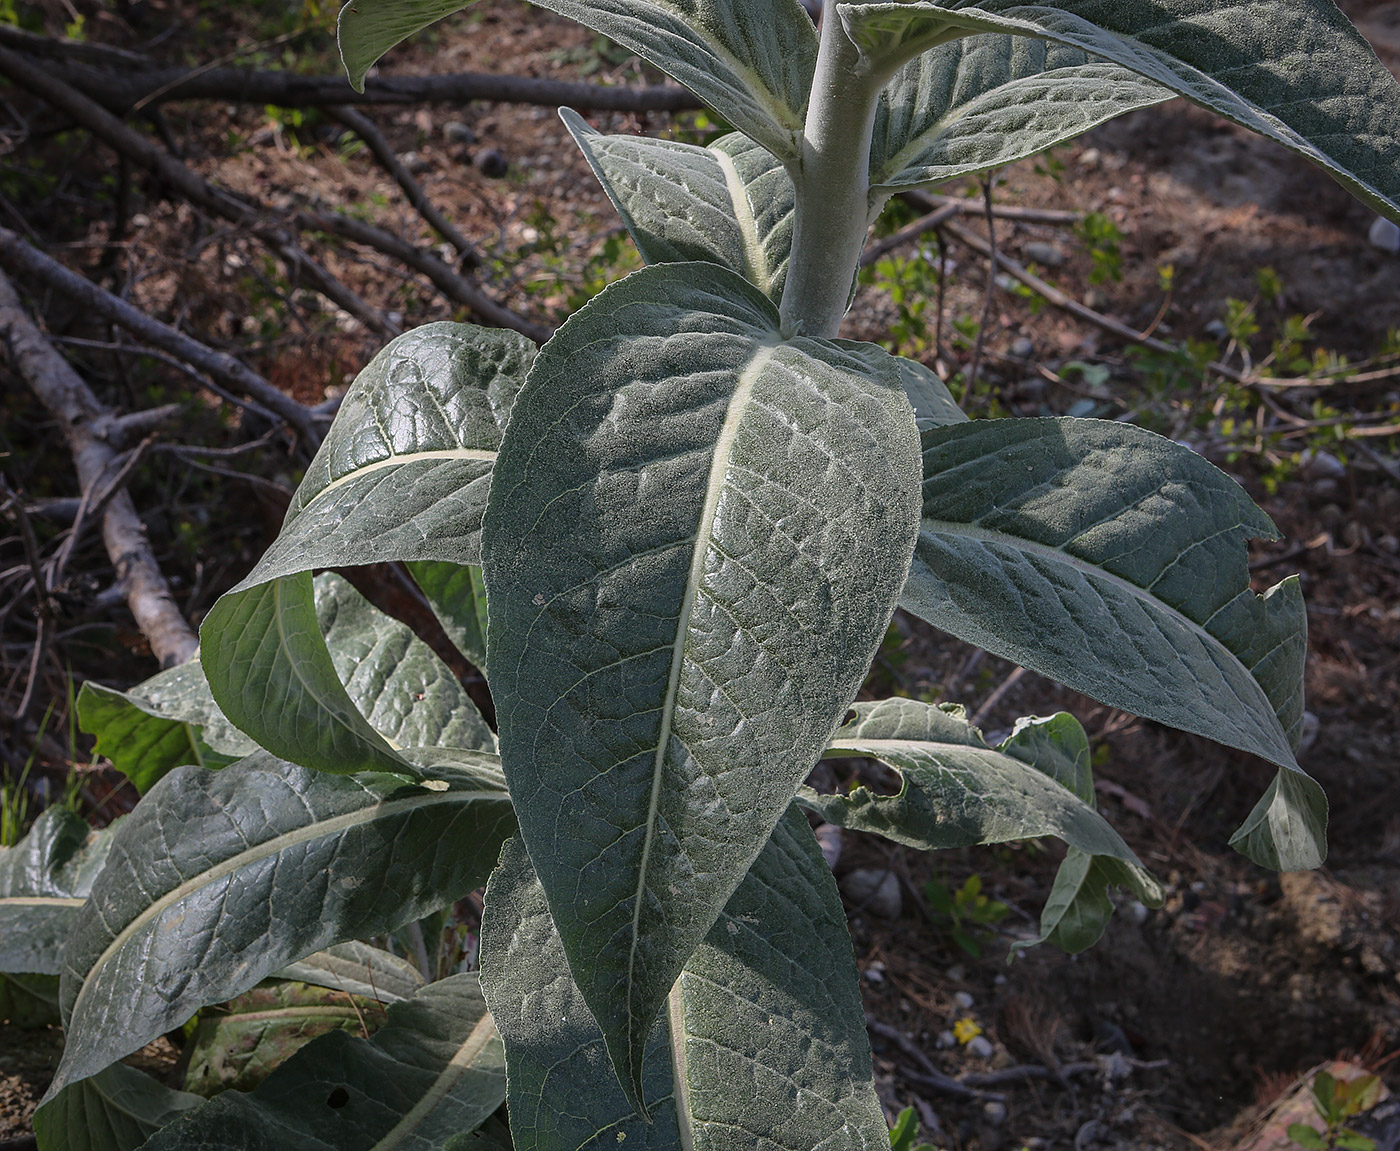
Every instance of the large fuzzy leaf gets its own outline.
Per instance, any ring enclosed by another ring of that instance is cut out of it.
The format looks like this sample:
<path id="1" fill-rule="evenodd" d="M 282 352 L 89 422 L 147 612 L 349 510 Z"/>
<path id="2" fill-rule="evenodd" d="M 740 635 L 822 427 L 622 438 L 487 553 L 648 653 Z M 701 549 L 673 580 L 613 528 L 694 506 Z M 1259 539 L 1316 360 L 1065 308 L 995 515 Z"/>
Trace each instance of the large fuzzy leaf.
<path id="1" fill-rule="evenodd" d="M 359 92 L 363 92 L 365 74 L 385 53 L 404 40 L 441 19 L 468 6 L 472 0 L 394 0 L 387 2 L 372 0 L 352 0 L 340 10 L 337 28 L 338 47 L 351 84 Z"/>
<path id="2" fill-rule="evenodd" d="M 462 897 L 480 885 L 514 823 L 495 757 L 482 753 L 420 753 L 425 785 L 408 787 L 395 777 L 364 775 L 352 778 L 309 772 L 260 753 L 216 773 L 181 767 L 163 779 L 124 822 L 64 953 L 63 1004 L 69 1039 L 52 1091 L 88 1076 L 189 1018 L 198 1008 L 231 999 L 281 967 L 337 942 L 389 930 Z"/>
<path id="3" fill-rule="evenodd" d="M 835 10 L 874 68 L 891 67 L 921 50 L 973 32 L 993 32 L 1042 38 L 1083 51 L 1137 73 L 1310 159 L 1379 211 L 1400 217 L 1400 142 L 1393 129 L 1400 116 L 1400 85 L 1331 0 L 1258 0 L 1224 3 L 1213 0 L 1060 0 L 1028 4 L 1020 0 L 907 0 L 900 2 L 835 4 Z M 1067 105 L 1063 113 L 1068 123 L 1082 116 Z"/>
<path id="4" fill-rule="evenodd" d="M 1318 786 L 1297 767 L 1292 750 L 1301 727 L 1306 621 L 1297 579 L 1286 580 L 1261 597 L 1251 591 L 1244 543 L 1248 537 L 1277 538 L 1273 524 L 1233 480 L 1192 452 L 1157 435 L 1116 422 L 1058 419 L 982 421 L 924 432 L 924 520 L 902 606 L 937 627 L 1109 704 L 1262 756 L 1288 771 L 1289 787 L 1277 789 L 1243 849 L 1261 864 L 1304 868 L 1320 863 L 1325 802 Z"/>
<path id="5" fill-rule="evenodd" d="M 452 671 L 408 627 L 373 607 L 342 577 L 325 572 L 315 578 L 315 598 L 318 621 L 337 673 L 358 711 L 396 748 L 444 747 L 495 752 L 496 738 Z"/>
<path id="6" fill-rule="evenodd" d="M 140 1070 L 118 1063 L 62 1091 L 38 1109 L 33 1120 L 40 1151 L 133 1151 L 144 1146 L 151 1135 L 202 1102 L 198 1096 L 172 1090 Z"/>
<path id="7" fill-rule="evenodd" d="M 935 706 L 906 698 L 855 704 L 855 717 L 834 736 L 828 755 L 873 757 L 897 771 L 903 781 L 896 796 L 878 795 L 861 786 L 847 795 L 824 795 L 804 787 L 799 800 L 831 823 L 876 834 L 924 850 L 987 844 L 1052 835 L 1071 845 L 1042 920 L 1043 936 L 1070 951 L 1082 950 L 1097 940 L 1113 907 L 1104 893 L 1108 882 L 1129 886 L 1145 904 L 1161 905 L 1163 889 L 1112 827 L 1095 811 L 1089 745 L 1082 727 L 1068 714 L 1020 721 L 1005 742 L 991 747 L 956 705 Z"/>
<path id="8" fill-rule="evenodd" d="M 249 1095 L 227 1092 L 153 1138 L 144 1151 L 255 1151 L 283 1147 L 309 1151 L 454 1151 L 468 1147 L 467 1134 L 477 1130 L 504 1100 L 506 1087 L 503 1047 L 473 974 L 456 975 L 423 988 L 410 1000 L 390 1006 L 386 1022 L 368 1042 L 340 1032 L 315 1040 L 294 1055 Z"/>
<path id="9" fill-rule="evenodd" d="M 87 680 L 76 699 L 81 730 L 98 737 L 93 751 L 108 758 L 143 793 L 172 768 L 189 764 L 218 769 L 253 751 L 257 746 L 229 722 L 213 699 L 198 656 L 185 664 L 163 671 L 126 692 L 116 691 Z"/>
<path id="10" fill-rule="evenodd" d="M 483 986 L 506 1043 L 512 1132 L 519 1151 L 562 1151 L 598 1147 L 720 1151 L 888 1148 L 888 1135 L 876 1095 L 851 949 L 839 896 L 804 816 L 791 811 L 676 982 L 669 996 L 669 1010 L 652 1026 L 642 1071 L 652 1122 L 643 1121 L 611 1077 L 602 1033 L 565 968 L 563 950 L 527 853 L 513 840 L 489 888 L 482 938 Z"/>
<path id="11" fill-rule="evenodd" d="M 347 941 L 312 954 L 275 972 L 278 978 L 297 981 L 374 999 L 382 1003 L 391 1003 L 410 998 L 422 988 L 425 980 L 413 964 L 382 949 L 359 941 Z"/>
<path id="12" fill-rule="evenodd" d="M 483 536 L 490 611 L 488 647 L 503 763 L 521 823 L 582 994 L 607 1034 L 620 1075 L 635 1081 L 651 1026 L 677 975 L 757 855 L 855 693 L 889 620 L 917 525 L 913 416 L 891 356 L 882 373 L 835 342 L 781 338 L 774 306 L 736 273 L 694 262 L 648 267 L 606 290 L 562 327 L 542 354 L 517 402 L 497 466 Z"/>
<path id="13" fill-rule="evenodd" d="M 560 114 L 623 220 L 646 263 L 701 261 L 716 263 L 740 274 L 776 303 L 781 298 L 792 237 L 796 197 L 792 180 L 779 160 L 741 133 L 731 133 L 707 147 L 645 137 L 600 134 L 567 108 Z"/>
<path id="14" fill-rule="evenodd" d="M 281 534 L 248 578 L 216 604 L 202 627 L 202 660 L 214 696 L 229 719 L 267 748 L 293 762 L 327 771 L 382 770 L 410 774 L 401 758 L 364 717 L 341 685 L 317 625 L 309 569 L 395 560 L 444 561 L 466 565 L 479 562 L 479 529 L 496 452 L 515 394 L 535 353 L 532 343 L 513 333 L 442 322 L 421 327 L 391 342 L 357 378 L 294 499 Z"/>
<path id="15" fill-rule="evenodd" d="M 480 670 L 486 671 L 486 651 L 487 607 L 485 589 L 480 566 L 421 561 L 406 565 L 452 643 Z"/>
<path id="16" fill-rule="evenodd" d="M 882 93 L 872 141 L 871 186 L 876 193 L 939 183 L 1006 164 L 1045 150 L 1118 115 L 1169 99 L 1172 92 L 1130 70 L 1089 56 L 1083 51 L 1035 39 L 1003 35 L 975 35 L 938 46 L 906 64 Z"/>
<path id="17" fill-rule="evenodd" d="M 784 161 L 796 160 L 817 53 L 817 37 L 811 21 L 795 0 L 577 0 L 531 0 L 541 7 L 557 12 L 611 38 L 675 78 L 729 122 Z"/>
<path id="18" fill-rule="evenodd" d="M 0 848 L 0 972 L 54 975 L 60 972 L 62 947 L 106 859 L 116 826 L 95 833 L 83 818 L 62 806 L 51 806 L 41 813 L 23 840 L 11 848 Z"/>

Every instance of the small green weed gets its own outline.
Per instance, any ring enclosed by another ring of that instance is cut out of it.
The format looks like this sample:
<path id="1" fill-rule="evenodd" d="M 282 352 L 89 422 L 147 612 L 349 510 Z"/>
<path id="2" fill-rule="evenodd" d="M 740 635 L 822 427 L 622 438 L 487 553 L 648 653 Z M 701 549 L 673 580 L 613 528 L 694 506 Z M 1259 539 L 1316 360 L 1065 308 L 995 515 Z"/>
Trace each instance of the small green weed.
<path id="1" fill-rule="evenodd" d="M 1008 906 L 983 894 L 981 875 L 973 874 L 956 891 L 937 879 L 926 882 L 924 891 L 934 923 L 945 927 L 948 933 L 959 948 L 972 957 L 979 958 L 983 949 L 978 937 L 985 937 L 990 934 L 988 929 L 1003 919 L 1010 911 Z"/>
<path id="2" fill-rule="evenodd" d="M 1309 1151 L 1376 1151 L 1376 1142 L 1344 1125 L 1346 1121 L 1371 1108 L 1378 1101 L 1381 1088 L 1379 1077 L 1371 1073 L 1348 1080 L 1338 1080 L 1326 1071 L 1320 1071 L 1314 1078 L 1311 1089 L 1314 1108 L 1325 1125 L 1323 1131 L 1307 1123 L 1293 1123 L 1287 1129 L 1287 1135 L 1295 1144 Z"/>

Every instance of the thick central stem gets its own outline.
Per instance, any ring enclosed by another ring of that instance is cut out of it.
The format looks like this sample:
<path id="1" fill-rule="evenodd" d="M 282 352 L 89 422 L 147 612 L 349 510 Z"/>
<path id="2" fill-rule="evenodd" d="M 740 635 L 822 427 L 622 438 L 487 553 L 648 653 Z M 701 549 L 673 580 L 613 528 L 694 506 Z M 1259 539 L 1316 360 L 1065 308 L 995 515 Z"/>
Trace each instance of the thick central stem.
<path id="1" fill-rule="evenodd" d="M 784 331 L 826 338 L 835 337 L 845 313 L 869 222 L 869 163 L 872 131 L 882 79 L 860 68 L 860 53 L 846 34 L 832 3 L 824 13 L 820 49 L 798 164 L 793 174 L 796 185 L 795 231 L 781 309 Z"/>

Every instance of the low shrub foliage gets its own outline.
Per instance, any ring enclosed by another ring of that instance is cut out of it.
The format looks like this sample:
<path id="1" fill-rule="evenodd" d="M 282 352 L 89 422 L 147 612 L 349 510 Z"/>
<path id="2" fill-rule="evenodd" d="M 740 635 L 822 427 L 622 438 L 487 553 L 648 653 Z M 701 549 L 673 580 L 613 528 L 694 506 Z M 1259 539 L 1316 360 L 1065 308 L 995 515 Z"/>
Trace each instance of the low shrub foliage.
<path id="1" fill-rule="evenodd" d="M 645 265 L 587 302 L 541 349 L 511 332 L 435 323 L 396 338 L 356 379 L 268 554 L 204 621 L 200 659 L 124 692 L 86 687 L 82 723 L 145 795 L 132 815 L 100 836 L 57 809 L 0 858 L 0 968 L 68 1030 L 64 1061 L 35 1121 L 42 1148 L 585 1148 L 887 1148 L 843 911 L 809 816 L 927 850 L 1056 835 L 1069 846 L 1041 920 L 1041 938 L 1078 951 L 1102 934 L 1114 884 L 1155 905 L 1162 890 L 1095 808 L 1087 738 L 1071 715 L 1024 719 L 994 744 L 952 703 L 853 701 L 898 605 L 942 630 L 1114 706 L 1221 742 L 1276 765 L 1276 778 L 1230 842 L 1267 868 L 1310 868 L 1324 858 L 1325 798 L 1295 760 L 1303 713 L 1304 609 L 1296 578 L 1253 592 L 1244 541 L 1276 532 L 1236 483 L 1181 445 L 1125 424 L 1084 419 L 968 420 L 932 370 L 873 345 L 838 338 L 868 228 L 894 193 L 988 170 L 1055 145 L 1113 116 L 1180 95 L 1300 152 L 1381 212 L 1400 219 L 1400 89 L 1330 0 L 1128 0 L 829 2 L 819 30 L 795 0 L 537 0 L 671 73 L 736 130 L 706 146 L 600 133 L 567 109 L 563 119 L 620 213 Z M 160 1035 L 272 978 L 279 1043 L 330 986 L 389 1004 L 372 1039 L 342 1025 L 209 1100 L 170 1090 L 118 1061 Z M 498 722 L 493 730 L 433 650 L 324 568 L 405 562 L 450 636 L 488 676 Z M 360 941 L 401 933 L 485 885 L 479 970 L 425 983 L 412 966 Z M 460 0 L 354 0 L 341 15 L 340 42 L 352 83 L 402 38 L 461 7 Z M 903 781 L 897 794 L 820 794 L 803 783 L 822 756 L 878 759 Z"/>

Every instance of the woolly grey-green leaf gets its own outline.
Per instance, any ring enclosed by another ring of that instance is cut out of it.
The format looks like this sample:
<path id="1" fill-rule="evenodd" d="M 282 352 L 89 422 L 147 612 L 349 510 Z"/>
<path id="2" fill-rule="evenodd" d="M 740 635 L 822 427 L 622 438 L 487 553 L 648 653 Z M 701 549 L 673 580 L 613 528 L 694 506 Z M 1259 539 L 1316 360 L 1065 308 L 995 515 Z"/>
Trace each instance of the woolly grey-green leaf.
<path id="1" fill-rule="evenodd" d="M 873 134 L 870 178 L 873 192 L 882 193 L 937 183 L 998 167 L 1043 151 L 1119 115 L 1166 100 L 1173 94 L 1162 86 L 1120 66 L 1092 57 L 1080 50 L 1040 40 L 1006 35 L 973 35 L 925 51 L 900 69 L 882 95 Z"/>
<path id="2" fill-rule="evenodd" d="M 1006 33 L 1055 41 L 1132 71 L 1308 158 L 1381 213 L 1400 219 L 1400 142 L 1393 129 L 1400 116 L 1400 85 L 1332 0 L 1257 0 L 1223 3 L 1213 0 L 1060 0 L 1032 3 L 1015 0 L 905 0 L 901 2 L 835 4 L 834 11 L 875 68 L 893 67 L 920 51 L 975 32 Z"/>
<path id="3" fill-rule="evenodd" d="M 785 819 L 675 983 L 667 1010 L 652 1028 L 642 1070 L 651 1122 L 643 1121 L 612 1078 L 602 1032 L 566 971 L 562 946 L 528 857 L 519 841 L 512 841 L 489 887 L 482 937 L 483 986 L 506 1045 L 512 1132 L 519 1151 L 561 1151 L 617 1145 L 655 1150 L 744 1151 L 756 1147 L 805 1151 L 815 1148 L 887 1149 L 888 1135 L 876 1096 L 852 953 L 840 899 L 805 817 L 794 809 Z"/>
<path id="4" fill-rule="evenodd" d="M 479 565 L 465 565 L 443 562 L 418 561 L 406 565 L 448 637 L 463 655 L 480 670 L 486 671 L 486 648 L 487 606 L 484 582 Z"/>
<path id="5" fill-rule="evenodd" d="M 644 137 L 600 134 L 575 113 L 565 108 L 560 115 L 619 213 L 646 263 L 708 261 L 737 272 L 777 304 L 781 297 L 792 239 L 795 198 L 792 180 L 779 160 L 741 133 L 731 133 L 707 147 Z"/>
<path id="6" fill-rule="evenodd" d="M 94 753 L 108 757 L 142 794 L 173 767 L 192 764 L 216 770 L 255 750 L 256 745 L 229 722 L 214 702 L 198 656 L 184 664 L 161 672 L 124 693 L 87 680 L 77 698 L 78 721 L 82 730 L 97 737 Z"/>
<path id="7" fill-rule="evenodd" d="M 334 989 L 353 995 L 372 998 L 384 1003 L 391 1003 L 410 998 L 425 985 L 423 977 L 412 963 L 380 948 L 353 939 L 314 953 L 273 973 L 276 977 Z"/>
<path id="8" fill-rule="evenodd" d="M 70 1086 L 45 1101 L 32 1118 L 40 1151 L 138 1151 L 150 1136 L 202 1102 L 198 1096 L 172 1090 L 138 1069 L 116 1063 L 90 1078 Z"/>
<path id="9" fill-rule="evenodd" d="M 340 11 L 337 26 L 337 36 L 339 51 L 351 85 L 357 92 L 363 92 L 365 74 L 385 53 L 404 40 L 441 19 L 468 6 L 472 0 L 350 0 Z"/>
<path id="10" fill-rule="evenodd" d="M 685 960 L 711 927 L 853 698 L 890 618 L 917 527 L 914 420 L 894 358 L 805 337 L 784 341 L 773 304 L 737 274 L 712 264 L 691 263 L 647 267 L 607 289 L 563 326 L 543 351 L 517 402 L 498 462 L 483 534 L 490 611 L 488 648 L 503 764 L 575 980 L 607 1037 L 620 1075 L 635 1081 L 651 1026 Z"/>
<path id="11" fill-rule="evenodd" d="M 370 724 L 397 748 L 454 748 L 495 752 L 496 738 L 452 671 L 407 626 L 377 610 L 342 577 L 326 572 L 314 578 L 317 618 L 336 671 L 353 703 Z"/>
<path id="12" fill-rule="evenodd" d="M 62 947 L 106 859 L 117 825 L 95 832 L 82 817 L 62 806 L 55 805 L 43 810 L 20 843 L 0 850 L 0 972 L 55 975 L 60 972 Z"/>
<path id="13" fill-rule="evenodd" d="M 1326 811 L 1320 787 L 1298 768 L 1292 750 L 1301 728 L 1306 619 L 1297 580 L 1288 578 L 1261 597 L 1250 588 L 1245 539 L 1277 537 L 1275 527 L 1236 482 L 1188 449 L 1151 433 L 1116 422 L 1063 419 L 1005 419 L 946 427 L 924 432 L 924 519 L 902 606 L 935 626 L 1114 706 L 1264 757 L 1290 772 L 1289 806 L 1280 818 L 1259 821 L 1254 833 L 1237 844 L 1258 863 L 1275 859 L 1289 867 L 1314 867 L 1326 849 L 1319 835 Z M 1308 820 L 1285 818 L 1302 806 Z"/>
<path id="14" fill-rule="evenodd" d="M 201 629 L 203 665 L 213 694 L 228 718 L 264 747 L 293 762 L 331 772 L 390 771 L 411 774 L 403 760 L 357 709 L 341 684 L 317 626 L 308 569 L 396 560 L 445 561 L 464 565 L 479 562 L 479 529 L 497 448 L 515 396 L 535 353 L 532 343 L 515 333 L 440 322 L 409 332 L 390 343 L 357 378 L 292 503 L 281 534 L 251 574 L 214 606 Z"/>
<path id="15" fill-rule="evenodd" d="M 1055 728 L 1068 745 L 1050 754 L 1043 745 L 1051 738 L 1043 727 L 1031 740 L 1020 734 L 993 748 L 956 705 L 935 706 L 911 699 L 893 699 L 872 703 L 855 703 L 855 717 L 835 734 L 827 752 L 828 756 L 869 756 L 895 769 L 903 780 L 899 794 L 886 797 L 860 786 L 847 795 L 823 795 L 805 787 L 799 795 L 803 804 L 837 825 L 879 834 L 906 845 L 929 851 L 1053 835 L 1090 853 L 1108 855 L 1136 864 L 1136 856 L 1092 806 L 1052 774 L 1054 767 L 1078 759 L 1078 744 L 1087 754 L 1087 742 L 1076 720 L 1066 714 L 1054 718 Z M 1151 899 L 1154 882 L 1143 871 L 1144 896 Z"/>
<path id="16" fill-rule="evenodd" d="M 413 787 L 386 775 L 337 776 L 304 770 L 260 752 L 215 774 L 186 766 L 164 777 L 124 821 L 63 954 L 62 1000 L 69 1040 L 52 1091 L 86 1077 L 183 1022 L 200 1007 L 233 998 L 279 968 L 338 942 L 387 931 L 464 896 L 482 883 L 514 821 L 495 757 L 482 752 L 417 752 L 425 785 Z"/>
<path id="17" fill-rule="evenodd" d="M 454 1151 L 459 1141 L 478 1129 L 504 1101 L 506 1088 L 503 1046 L 483 1001 L 475 972 L 453 976 L 422 988 L 411 999 L 389 1006 L 386 1023 L 367 1041 L 339 1031 L 308 1043 L 248 1095 L 228 1091 L 156 1135 L 144 1151 L 263 1151 L 268 1148 L 296 1148 L 303 1151 Z"/>
<path id="18" fill-rule="evenodd" d="M 602 0 L 530 0 L 538 6 L 559 13 L 616 41 L 679 81 L 736 128 L 787 162 L 797 157 L 817 53 L 817 37 L 811 21 L 795 0 Z"/>

